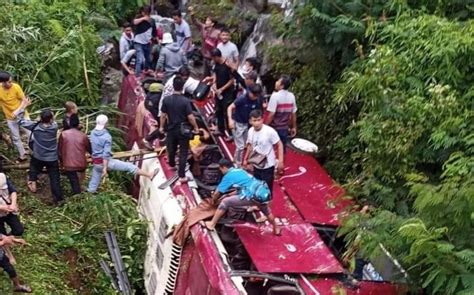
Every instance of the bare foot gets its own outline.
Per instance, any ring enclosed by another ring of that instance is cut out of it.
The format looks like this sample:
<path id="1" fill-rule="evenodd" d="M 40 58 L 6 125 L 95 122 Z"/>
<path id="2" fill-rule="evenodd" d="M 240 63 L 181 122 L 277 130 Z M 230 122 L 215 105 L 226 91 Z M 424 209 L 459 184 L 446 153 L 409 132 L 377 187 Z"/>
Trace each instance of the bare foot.
<path id="1" fill-rule="evenodd" d="M 215 224 L 212 223 L 212 221 L 205 221 L 205 225 L 208 230 L 213 231 L 215 230 Z"/>
<path id="2" fill-rule="evenodd" d="M 278 226 L 274 226 L 273 231 L 274 235 L 279 236 L 281 235 L 281 228 Z"/>
<path id="3" fill-rule="evenodd" d="M 187 183 L 188 182 L 188 178 L 186 177 L 181 177 L 183 178 L 179 178 L 178 181 L 182 184 Z"/>

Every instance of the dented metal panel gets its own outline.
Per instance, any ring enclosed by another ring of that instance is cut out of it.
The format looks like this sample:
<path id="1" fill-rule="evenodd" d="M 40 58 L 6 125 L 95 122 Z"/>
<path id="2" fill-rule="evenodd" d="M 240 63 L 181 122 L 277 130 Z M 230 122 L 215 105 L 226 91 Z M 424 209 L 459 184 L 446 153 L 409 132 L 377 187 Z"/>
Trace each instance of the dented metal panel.
<path id="1" fill-rule="evenodd" d="M 260 226 L 247 224 L 236 227 L 238 235 L 252 259 L 258 271 L 272 273 L 295 273 L 318 274 L 343 273 L 343 268 L 339 262 L 324 243 L 317 232 L 311 225 L 306 224 L 289 225 L 282 227 L 282 236 L 276 236 L 272 234 L 271 226 Z"/>

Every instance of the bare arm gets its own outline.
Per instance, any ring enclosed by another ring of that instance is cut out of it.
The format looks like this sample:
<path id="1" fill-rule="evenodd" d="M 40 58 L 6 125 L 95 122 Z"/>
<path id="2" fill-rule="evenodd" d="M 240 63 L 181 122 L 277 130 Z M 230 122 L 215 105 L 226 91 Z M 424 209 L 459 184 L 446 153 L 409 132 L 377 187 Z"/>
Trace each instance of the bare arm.
<path id="1" fill-rule="evenodd" d="M 162 111 L 160 118 L 160 130 L 161 132 L 165 129 L 164 128 L 167 118 L 167 114 L 163 112 Z"/>
<path id="2" fill-rule="evenodd" d="M 187 118 L 189 122 L 193 127 L 195 132 L 197 133 L 199 129 L 194 116 L 192 113 L 188 115 Z"/>
<path id="3" fill-rule="evenodd" d="M 290 130 L 290 137 L 292 137 L 296 136 L 297 130 L 297 119 L 296 112 L 294 112 L 291 114 L 291 118 L 290 125 L 291 123 Z"/>
<path id="4" fill-rule="evenodd" d="M 282 170 L 283 170 L 284 166 L 284 148 L 283 144 L 280 139 L 277 144 L 277 154 L 279 163 L 278 164 L 278 168 Z"/>
<path id="5" fill-rule="evenodd" d="M 224 86 L 217 90 L 221 92 L 221 93 L 223 92 L 233 85 L 234 85 L 234 81 L 235 83 L 234 79 L 230 79 Z"/>
<path id="6" fill-rule="evenodd" d="M 267 125 L 270 125 L 273 120 L 275 113 L 273 112 L 269 112 L 265 121 L 266 126 Z"/>
<path id="7" fill-rule="evenodd" d="M 233 113 L 235 109 L 236 108 L 235 103 L 231 103 L 227 109 L 227 114 L 229 122 L 232 121 L 233 121 L 232 116 Z"/>

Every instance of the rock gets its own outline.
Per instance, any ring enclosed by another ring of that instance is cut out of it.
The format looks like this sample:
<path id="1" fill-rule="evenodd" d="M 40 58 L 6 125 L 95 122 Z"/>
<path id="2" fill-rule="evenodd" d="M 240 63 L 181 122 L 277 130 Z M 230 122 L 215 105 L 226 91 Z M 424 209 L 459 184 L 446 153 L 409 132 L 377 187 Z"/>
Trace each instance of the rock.
<path id="1" fill-rule="evenodd" d="M 123 74 L 121 70 L 118 70 L 112 67 L 106 67 L 102 73 L 101 91 L 102 97 L 102 104 L 116 103 L 118 101 L 121 89 L 121 85 L 123 77 Z"/>
<path id="2" fill-rule="evenodd" d="M 253 57 L 257 57 L 262 63 L 260 71 L 260 74 L 263 75 L 267 74 L 271 69 L 269 62 L 268 56 L 265 55 L 264 52 L 266 45 L 271 44 L 278 44 L 282 42 L 275 34 L 272 29 L 270 21 L 271 21 L 271 14 L 262 14 L 258 19 L 255 25 L 252 33 L 247 39 L 244 44 L 241 48 L 240 53 L 240 57 L 243 63 L 247 58 Z"/>

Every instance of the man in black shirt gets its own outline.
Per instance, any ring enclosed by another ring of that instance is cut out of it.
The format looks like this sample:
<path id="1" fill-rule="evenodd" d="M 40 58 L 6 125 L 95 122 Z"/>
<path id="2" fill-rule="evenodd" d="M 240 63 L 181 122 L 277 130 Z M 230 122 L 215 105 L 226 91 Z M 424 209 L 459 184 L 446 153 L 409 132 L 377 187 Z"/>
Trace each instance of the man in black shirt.
<path id="1" fill-rule="evenodd" d="M 173 95 L 163 98 L 163 103 L 161 108 L 160 125 L 160 132 L 163 133 L 165 124 L 167 123 L 166 129 L 167 133 L 167 142 L 168 162 L 171 167 L 175 167 L 175 157 L 178 146 L 180 151 L 179 156 L 179 163 L 178 172 L 179 180 L 182 184 L 187 181 L 185 174 L 185 169 L 188 153 L 190 136 L 182 133 L 182 125 L 188 123 L 193 127 L 194 133 L 198 133 L 198 127 L 192 111 L 191 101 L 182 95 L 183 89 L 185 82 L 180 76 L 175 76 L 173 83 L 174 91 Z"/>
<path id="2" fill-rule="evenodd" d="M 215 63 L 212 72 L 213 88 L 216 94 L 216 114 L 218 130 L 221 135 L 225 135 L 226 125 L 227 127 L 226 116 L 226 111 L 229 105 L 232 103 L 234 94 L 234 82 L 233 75 L 231 70 L 226 64 L 226 60 L 222 56 L 222 52 L 218 49 L 212 49 L 211 55 Z"/>

